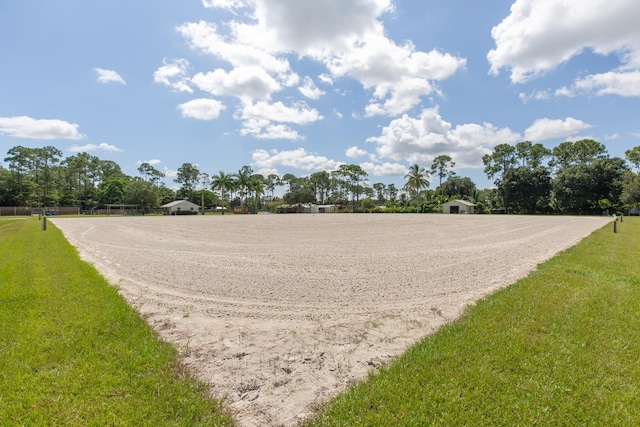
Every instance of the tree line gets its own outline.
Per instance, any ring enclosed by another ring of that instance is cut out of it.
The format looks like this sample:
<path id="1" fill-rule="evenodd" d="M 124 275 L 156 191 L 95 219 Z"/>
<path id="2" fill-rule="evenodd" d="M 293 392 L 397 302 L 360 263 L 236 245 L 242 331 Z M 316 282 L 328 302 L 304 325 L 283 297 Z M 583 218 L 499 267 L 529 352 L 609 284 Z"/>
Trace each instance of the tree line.
<path id="1" fill-rule="evenodd" d="M 492 195 L 494 205 L 502 206 L 507 212 L 530 213 L 553 213 L 590 214 L 613 210 L 624 210 L 640 206 L 640 146 L 626 151 L 626 160 L 618 157 L 610 157 L 604 145 L 591 139 L 563 142 L 551 150 L 526 140 L 513 146 L 506 144 L 497 145 L 492 154 L 483 156 L 485 171 L 490 179 L 495 178 L 494 184 L 496 188 Z"/>
<path id="2" fill-rule="evenodd" d="M 292 174 L 264 176 L 254 172 L 250 166 L 243 166 L 236 172 L 221 172 L 210 176 L 191 163 L 182 164 L 173 180 L 178 189 L 168 188 L 164 182 L 165 174 L 148 163 L 142 163 L 138 168 L 139 176 L 127 176 L 117 163 L 84 152 L 64 158 L 61 151 L 51 146 L 32 148 L 17 146 L 10 149 L 5 160 L 9 168 L 0 167 L 0 206 L 76 206 L 83 211 L 92 211 L 110 204 L 131 204 L 150 210 L 177 199 L 185 199 L 207 207 L 247 205 L 266 210 L 275 210 L 278 205 L 306 203 L 343 205 L 351 211 L 420 212 L 439 212 L 443 203 L 451 199 L 463 199 L 476 203 L 476 212 L 496 210 L 514 213 L 598 213 L 602 210 L 638 207 L 640 203 L 640 147 L 626 151 L 626 159 L 610 157 L 602 144 L 592 140 L 563 142 L 552 150 L 525 140 L 515 145 L 501 144 L 482 158 L 488 179 L 494 179 L 495 188 L 479 190 L 470 178 L 458 176 L 454 171 L 455 163 L 450 155 L 437 156 L 428 168 L 415 164 L 409 168 L 402 188 L 380 182 L 371 183 L 365 170 L 357 164 L 343 164 L 333 171 L 321 171 L 299 178 Z M 275 193 L 277 188 L 284 188 L 284 195 L 276 198 Z M 436 189 L 430 189 L 431 180 L 437 180 Z"/>

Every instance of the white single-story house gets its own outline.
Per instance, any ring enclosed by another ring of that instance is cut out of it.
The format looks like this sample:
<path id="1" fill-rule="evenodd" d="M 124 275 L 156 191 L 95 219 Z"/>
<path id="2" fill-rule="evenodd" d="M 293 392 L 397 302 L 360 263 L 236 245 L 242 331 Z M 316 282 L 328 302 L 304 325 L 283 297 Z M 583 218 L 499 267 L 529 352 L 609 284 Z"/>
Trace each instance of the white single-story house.
<path id="1" fill-rule="evenodd" d="M 166 204 L 161 206 L 164 215 L 175 215 L 179 212 L 184 213 L 188 212 L 196 215 L 199 211 L 200 207 L 196 204 L 186 200 L 178 200 Z"/>
<path id="2" fill-rule="evenodd" d="M 476 205 L 470 202 L 463 200 L 453 200 L 443 204 L 443 213 L 448 214 L 474 214 L 474 208 Z"/>

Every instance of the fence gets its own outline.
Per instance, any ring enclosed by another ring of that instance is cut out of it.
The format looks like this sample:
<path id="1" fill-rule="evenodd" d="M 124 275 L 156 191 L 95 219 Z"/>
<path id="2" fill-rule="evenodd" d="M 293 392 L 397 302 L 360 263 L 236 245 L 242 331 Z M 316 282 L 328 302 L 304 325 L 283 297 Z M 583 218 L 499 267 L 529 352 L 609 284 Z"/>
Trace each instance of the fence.
<path id="1" fill-rule="evenodd" d="M 75 207 L 48 207 L 44 208 L 40 207 L 6 207 L 0 206 L 0 216 L 26 216 L 37 215 L 43 212 L 44 210 L 47 215 L 68 215 L 79 214 L 79 208 Z"/>
<path id="2" fill-rule="evenodd" d="M 89 211 L 81 211 L 80 214 L 95 214 L 99 215 L 120 216 L 132 216 L 149 214 L 153 214 L 158 215 L 163 213 L 163 209 L 136 209 L 126 208 L 118 209 L 112 208 L 110 209 L 96 209 Z"/>
<path id="3" fill-rule="evenodd" d="M 25 207 L 0 207 L 0 216 L 30 216 L 32 213 L 31 208 Z"/>

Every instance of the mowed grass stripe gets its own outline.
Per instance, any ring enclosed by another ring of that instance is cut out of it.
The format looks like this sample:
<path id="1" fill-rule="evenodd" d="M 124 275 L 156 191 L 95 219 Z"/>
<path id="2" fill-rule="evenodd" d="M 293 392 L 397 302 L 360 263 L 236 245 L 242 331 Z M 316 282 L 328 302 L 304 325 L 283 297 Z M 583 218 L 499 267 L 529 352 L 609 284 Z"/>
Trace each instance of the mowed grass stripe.
<path id="1" fill-rule="evenodd" d="M 331 401 L 309 426 L 329 426 L 522 425 L 563 426 L 586 425 L 640 426 L 640 219 L 626 218 L 615 235 L 610 225 L 595 232 L 580 243 L 539 266 L 530 276 L 509 287 L 483 299 L 468 309 L 461 318 L 418 343 L 389 365 Z"/>
<path id="2" fill-rule="evenodd" d="M 64 425 L 77 426 L 128 425 L 156 426 L 231 425 L 232 421 L 221 409 L 220 404 L 207 397 L 207 386 L 191 377 L 181 365 L 175 348 L 161 341 L 139 316 L 92 266 L 80 260 L 75 249 L 64 238 L 61 232 L 50 223 L 46 232 L 41 231 L 39 222 L 34 220 L 0 221 L 0 367 L 0 425 Z"/>

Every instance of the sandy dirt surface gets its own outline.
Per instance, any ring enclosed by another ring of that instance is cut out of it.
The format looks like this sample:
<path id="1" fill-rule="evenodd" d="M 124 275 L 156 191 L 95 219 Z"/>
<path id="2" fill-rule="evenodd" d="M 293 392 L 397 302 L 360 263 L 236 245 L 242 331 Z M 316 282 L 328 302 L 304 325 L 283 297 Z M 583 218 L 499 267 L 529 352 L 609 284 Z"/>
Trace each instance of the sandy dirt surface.
<path id="1" fill-rule="evenodd" d="M 177 346 L 186 363 L 211 386 L 212 394 L 225 400 L 241 426 L 294 426 L 311 414 L 317 406 L 441 326 L 459 316 L 464 308 L 478 299 L 525 276 L 541 262 L 572 245 L 608 222 L 610 218 L 442 215 L 398 215 L 300 214 L 296 215 L 251 215 L 100 218 L 56 218 L 51 220 L 79 250 L 81 257 L 93 264 L 149 322 L 163 338 Z"/>

